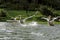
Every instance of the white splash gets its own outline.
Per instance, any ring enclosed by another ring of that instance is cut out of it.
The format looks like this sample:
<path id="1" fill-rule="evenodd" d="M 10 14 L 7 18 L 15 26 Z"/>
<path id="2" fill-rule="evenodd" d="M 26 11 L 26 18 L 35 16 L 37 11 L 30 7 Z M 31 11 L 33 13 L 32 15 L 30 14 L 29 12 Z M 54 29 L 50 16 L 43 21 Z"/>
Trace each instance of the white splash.
<path id="1" fill-rule="evenodd" d="M 19 25 L 23 27 L 32 26 L 37 26 L 37 22 L 34 21 L 30 23 L 21 24 Z"/>
<path id="2" fill-rule="evenodd" d="M 22 27 L 26 27 L 28 25 L 26 24 L 21 24 Z"/>
<path id="3" fill-rule="evenodd" d="M 27 25 L 32 26 L 37 26 L 37 22 L 33 22 L 35 21 L 32 22 Z"/>

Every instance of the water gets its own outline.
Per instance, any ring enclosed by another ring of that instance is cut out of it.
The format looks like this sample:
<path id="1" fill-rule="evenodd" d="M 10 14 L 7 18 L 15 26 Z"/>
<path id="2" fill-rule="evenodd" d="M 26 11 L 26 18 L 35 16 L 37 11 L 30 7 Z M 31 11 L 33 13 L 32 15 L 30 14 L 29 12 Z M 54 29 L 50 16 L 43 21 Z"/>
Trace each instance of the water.
<path id="1" fill-rule="evenodd" d="M 57 24 L 54 26 L 50 26 L 43 24 L 36 24 L 36 22 L 32 22 L 28 24 L 23 24 L 15 23 L 14 21 L 14 23 L 0 22 L 0 40 L 60 40 L 60 25 L 58 24 Z M 24 25 L 24 26 L 23 27 L 23 25 Z"/>

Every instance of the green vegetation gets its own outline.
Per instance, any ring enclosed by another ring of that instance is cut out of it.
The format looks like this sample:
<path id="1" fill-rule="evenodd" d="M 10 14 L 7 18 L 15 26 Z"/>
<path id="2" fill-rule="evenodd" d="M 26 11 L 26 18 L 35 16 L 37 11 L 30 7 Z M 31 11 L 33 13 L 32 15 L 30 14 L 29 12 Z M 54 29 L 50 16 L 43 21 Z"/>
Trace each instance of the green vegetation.
<path id="1" fill-rule="evenodd" d="M 25 10 L 8 10 L 7 13 L 8 11 L 8 16 L 11 17 L 15 17 L 19 15 L 23 16 L 21 17 L 24 18 L 34 15 L 36 12 L 37 11 L 28 11 L 27 14 Z M 31 19 L 31 20 L 35 19 L 36 21 L 38 17 L 42 16 L 43 15 L 39 12 L 36 14 L 37 15 L 32 18 Z M 29 20 L 30 20 L 30 19 L 29 19 Z"/>
<path id="2" fill-rule="evenodd" d="M 19 10 L 24 10 L 22 9 L 27 10 L 27 9 L 30 10 L 35 10 L 35 8 L 37 8 L 43 5 L 46 6 L 56 9 L 60 9 L 60 0 L 0 0 L 0 8 L 12 9 Z"/>
<path id="3" fill-rule="evenodd" d="M 27 14 L 25 10 L 8 10 L 8 15 L 12 17 L 15 17 L 19 15 L 22 15 L 22 18 L 24 18 L 28 17 L 28 14 L 30 16 L 35 14 L 37 12 L 35 11 L 28 11 L 28 12 Z M 27 20 L 27 22 L 36 21 L 40 24 L 46 24 L 48 22 L 46 22 L 43 20 L 41 20 L 42 15 L 43 16 L 45 16 L 40 13 L 42 12 L 38 12 L 38 14 L 30 19 Z M 60 11 L 55 11 L 53 12 L 58 13 L 59 16 Z M 60 22 L 55 22 L 56 24 L 60 24 Z"/>
<path id="4" fill-rule="evenodd" d="M 34 17 L 27 20 L 29 22 L 30 21 L 34 21 L 34 20 L 38 22 L 38 23 L 42 22 L 40 23 L 45 22 L 45 20 L 41 20 L 41 17 L 44 17 L 42 16 L 47 17 L 50 15 L 53 17 L 55 17 L 60 16 L 60 0 L 0 0 L 0 9 L 4 9 L 2 10 L 4 11 L 0 10 L 0 18 L 1 20 L 0 21 L 4 21 L 8 20 L 12 17 L 15 17 L 19 15 L 22 15 L 22 18 L 25 18 L 33 15 L 37 12 L 35 11 L 38 11 L 38 15 L 37 13 L 35 17 L 34 15 Z"/>
<path id="5" fill-rule="evenodd" d="M 26 14 L 26 11 L 24 10 L 8 10 L 8 13 L 9 15 L 14 17 L 20 15 L 25 16 L 30 15 L 35 13 L 32 11 Z"/>
<path id="6" fill-rule="evenodd" d="M 22 18 L 25 18 L 33 15 L 37 12 L 35 11 L 28 11 L 26 14 L 26 10 L 6 10 L 6 12 L 5 12 L 7 16 L 6 15 L 5 19 L 0 20 L 3 21 L 8 20 L 12 17 L 15 17 L 19 15 L 22 15 Z M 46 24 L 47 22 L 43 20 L 41 20 L 41 17 L 45 15 L 42 15 L 42 13 L 40 11 L 36 14 L 37 15 L 27 20 L 27 22 L 36 21 L 40 24 Z M 54 11 L 54 13 L 58 13 L 59 16 L 60 14 L 59 15 L 60 11 Z M 60 22 L 55 22 L 56 24 L 60 24 Z"/>

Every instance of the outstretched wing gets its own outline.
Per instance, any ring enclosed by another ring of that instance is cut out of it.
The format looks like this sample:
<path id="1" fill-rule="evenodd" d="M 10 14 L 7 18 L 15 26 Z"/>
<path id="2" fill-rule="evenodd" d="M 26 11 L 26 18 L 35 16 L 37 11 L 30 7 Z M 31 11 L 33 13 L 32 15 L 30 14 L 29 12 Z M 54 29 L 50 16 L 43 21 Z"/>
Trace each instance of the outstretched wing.
<path id="1" fill-rule="evenodd" d="M 34 15 L 29 17 L 28 17 L 24 19 L 23 20 L 24 23 L 27 19 L 34 17 L 32 16 L 36 16 Z"/>
<path id="2" fill-rule="evenodd" d="M 23 22 L 24 22 L 28 19 L 33 17 L 34 16 L 39 12 L 37 11 L 36 10 L 35 14 L 24 19 L 23 18 Z"/>
<path id="3" fill-rule="evenodd" d="M 58 19 L 58 17 L 54 17 L 51 21 L 55 21 L 54 20 Z"/>
<path id="4" fill-rule="evenodd" d="M 41 18 L 46 20 L 49 21 L 49 19 L 48 18 L 43 17 Z"/>

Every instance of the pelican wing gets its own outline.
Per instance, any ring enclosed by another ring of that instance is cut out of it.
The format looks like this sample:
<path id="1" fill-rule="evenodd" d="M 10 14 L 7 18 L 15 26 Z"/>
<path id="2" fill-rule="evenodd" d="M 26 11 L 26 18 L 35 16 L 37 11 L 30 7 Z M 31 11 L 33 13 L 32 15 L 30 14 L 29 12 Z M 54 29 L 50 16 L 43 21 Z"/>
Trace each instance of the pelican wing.
<path id="1" fill-rule="evenodd" d="M 47 18 L 43 18 L 45 17 L 41 18 L 44 19 L 48 21 L 50 20 Z"/>
<path id="2" fill-rule="evenodd" d="M 51 21 L 55 21 L 54 20 L 58 19 L 58 17 L 54 17 Z"/>
<path id="3" fill-rule="evenodd" d="M 28 19 L 33 17 L 34 16 L 39 12 L 37 10 L 34 15 L 31 16 L 24 19 L 23 18 L 23 22 L 24 22 Z"/>
<path id="4" fill-rule="evenodd" d="M 28 17 L 24 19 L 23 20 L 24 23 L 27 19 L 34 17 L 32 16 L 36 16 L 34 15 L 29 17 Z"/>

